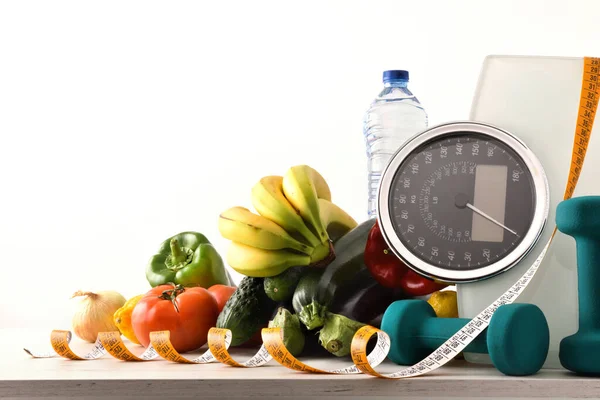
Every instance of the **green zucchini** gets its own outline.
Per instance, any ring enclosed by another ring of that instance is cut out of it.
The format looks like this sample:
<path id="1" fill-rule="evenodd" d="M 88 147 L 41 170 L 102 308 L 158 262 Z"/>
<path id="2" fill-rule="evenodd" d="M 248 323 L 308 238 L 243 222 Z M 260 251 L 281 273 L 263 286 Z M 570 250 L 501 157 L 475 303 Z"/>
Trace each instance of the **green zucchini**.
<path id="1" fill-rule="evenodd" d="M 323 326 L 330 307 L 337 298 L 344 298 L 355 292 L 365 284 L 365 279 L 361 279 L 361 275 L 366 269 L 364 262 L 364 251 L 369 233 L 375 223 L 376 219 L 370 219 L 359 225 L 338 240 L 334 245 L 334 250 L 336 257 L 325 269 L 311 275 L 305 274 L 296 288 L 292 302 L 295 311 L 304 325 L 310 330 Z"/>
<path id="2" fill-rule="evenodd" d="M 307 270 L 300 280 L 293 295 L 292 302 L 292 307 L 298 316 L 303 310 L 305 306 L 308 307 L 313 301 L 316 295 L 316 289 L 322 276 L 325 271 L 325 268 L 307 268 Z M 305 322 L 301 320 L 307 327 Z"/>
<path id="3" fill-rule="evenodd" d="M 299 266 L 290 268 L 278 275 L 271 277 L 264 278 L 264 290 L 267 296 L 274 301 L 281 302 L 289 301 L 293 295 L 297 285 L 305 271 L 306 267 L 302 266 Z"/>
<path id="4" fill-rule="evenodd" d="M 303 351 L 305 344 L 305 337 L 302 325 L 299 320 L 297 314 L 291 314 L 285 307 L 279 307 L 275 316 L 269 323 L 268 327 L 278 327 L 282 329 L 284 347 L 294 356 L 299 356 Z"/>
<path id="5" fill-rule="evenodd" d="M 267 325 L 269 320 L 277 306 L 277 303 L 271 300 L 266 294 L 264 290 L 264 278 L 244 277 L 235 291 L 226 303 L 221 313 L 219 314 L 216 325 L 219 328 L 225 328 L 231 330 L 232 334 L 231 346 L 237 346 L 242 344 L 249 340 L 260 328 Z"/>

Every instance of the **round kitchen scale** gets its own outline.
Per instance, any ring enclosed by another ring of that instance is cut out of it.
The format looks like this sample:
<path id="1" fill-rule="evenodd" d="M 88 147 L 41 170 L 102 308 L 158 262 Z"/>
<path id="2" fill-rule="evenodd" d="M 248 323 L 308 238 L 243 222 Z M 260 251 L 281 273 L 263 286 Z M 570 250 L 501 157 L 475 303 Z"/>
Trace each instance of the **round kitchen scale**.
<path id="1" fill-rule="evenodd" d="M 510 133 L 491 125 L 474 122 L 453 122 L 430 128 L 411 138 L 392 157 L 382 177 L 379 190 L 378 217 L 384 238 L 397 257 L 418 273 L 437 280 L 452 283 L 462 283 L 484 280 L 508 270 L 525 257 L 538 241 L 548 218 L 549 202 L 548 182 L 541 163 L 530 149 L 520 140 Z"/>

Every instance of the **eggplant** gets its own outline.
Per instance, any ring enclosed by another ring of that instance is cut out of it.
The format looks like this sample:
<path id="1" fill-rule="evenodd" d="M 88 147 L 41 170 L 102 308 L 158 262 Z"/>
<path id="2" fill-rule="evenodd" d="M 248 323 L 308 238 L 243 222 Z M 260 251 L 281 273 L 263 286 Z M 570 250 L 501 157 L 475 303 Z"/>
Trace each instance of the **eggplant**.
<path id="1" fill-rule="evenodd" d="M 366 267 L 357 274 L 356 279 L 361 283 L 360 287 L 356 287 L 353 293 L 349 293 L 348 296 L 338 296 L 329 308 L 330 312 L 342 315 L 350 319 L 376 327 L 380 328 L 382 317 L 389 305 L 395 301 L 407 298 L 401 289 L 394 289 L 385 287 L 378 283 L 372 276 Z"/>
<path id="2" fill-rule="evenodd" d="M 326 313 L 330 311 L 331 305 L 338 304 L 364 288 L 365 282 L 365 271 L 369 273 L 364 261 L 364 251 L 369 233 L 375 222 L 375 218 L 362 223 L 340 238 L 333 246 L 336 257 L 332 262 L 323 269 L 315 267 L 300 279 L 293 296 L 293 306 L 302 323 L 310 330 L 321 327 L 325 322 Z"/>
<path id="3" fill-rule="evenodd" d="M 325 322 L 327 312 L 339 314 L 356 321 L 379 327 L 381 316 L 393 301 L 405 298 L 404 292 L 400 289 L 392 289 L 380 285 L 371 274 L 364 262 L 364 250 L 369 233 L 375 222 L 370 219 L 342 237 L 334 246 L 337 258 L 325 268 L 312 268 L 303 275 L 297 286 L 292 299 L 293 308 L 303 323 L 309 330 L 320 328 Z"/>
<path id="4" fill-rule="evenodd" d="M 329 307 L 330 311 L 324 311 L 323 325 L 319 331 L 319 344 L 329 352 L 339 357 L 343 357 L 350 354 L 352 341 L 357 331 L 366 324 L 380 328 L 383 315 L 391 303 L 406 297 L 402 290 L 382 287 L 375 279 L 361 271 L 356 277 L 361 283 L 361 287 L 348 297 L 336 297 L 334 302 Z M 372 340 L 368 343 L 373 348 Z M 365 273 L 369 271 L 365 267 Z"/>
<path id="5" fill-rule="evenodd" d="M 364 252 L 369 234 L 375 223 L 374 218 L 362 223 L 342 237 L 333 245 L 336 257 L 326 268 L 314 268 L 306 272 L 299 281 L 292 299 L 292 305 L 300 320 L 308 330 L 307 334 L 319 328 L 318 339 L 321 346 L 334 355 L 341 357 L 349 355 L 352 339 L 356 331 L 366 324 L 379 327 L 384 312 L 391 303 L 407 297 L 401 289 L 390 289 L 379 284 L 371 274 L 364 261 Z"/>

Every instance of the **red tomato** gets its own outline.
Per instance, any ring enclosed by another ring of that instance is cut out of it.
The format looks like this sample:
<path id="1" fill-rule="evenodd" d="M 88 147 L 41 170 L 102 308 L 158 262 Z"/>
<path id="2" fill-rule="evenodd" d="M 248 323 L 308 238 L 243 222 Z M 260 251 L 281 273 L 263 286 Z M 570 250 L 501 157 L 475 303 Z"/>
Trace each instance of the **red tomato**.
<path id="1" fill-rule="evenodd" d="M 215 298 L 217 302 L 219 314 L 222 311 L 226 303 L 231 296 L 235 291 L 236 287 L 220 284 L 216 284 L 207 289 Z"/>
<path id="2" fill-rule="evenodd" d="M 135 307 L 132 314 L 132 326 L 136 337 L 144 347 L 148 347 L 150 341 L 149 336 L 152 331 L 170 330 L 170 341 L 177 352 L 185 352 L 194 350 L 204 345 L 207 341 L 207 335 L 210 328 L 215 326 L 218 315 L 218 304 L 214 297 L 207 289 L 200 287 L 185 288 L 181 286 L 165 285 L 160 285 L 148 291 Z"/>

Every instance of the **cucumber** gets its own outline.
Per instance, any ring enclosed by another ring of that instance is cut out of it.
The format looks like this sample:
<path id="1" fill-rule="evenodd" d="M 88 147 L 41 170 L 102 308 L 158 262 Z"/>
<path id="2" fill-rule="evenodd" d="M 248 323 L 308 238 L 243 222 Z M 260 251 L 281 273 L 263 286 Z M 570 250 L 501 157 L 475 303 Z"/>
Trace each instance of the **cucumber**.
<path id="1" fill-rule="evenodd" d="M 231 346 L 237 346 L 242 344 L 249 340 L 260 328 L 267 325 L 277 306 L 277 303 L 271 300 L 266 294 L 264 290 L 264 278 L 244 277 L 235 291 L 226 303 L 221 313 L 219 314 L 216 325 L 219 328 L 225 328 L 231 330 L 232 334 Z"/>
<path id="2" fill-rule="evenodd" d="M 290 300 L 294 293 L 296 287 L 307 267 L 299 266 L 290 268 L 278 275 L 271 277 L 264 278 L 264 290 L 267 296 L 274 301 L 283 302 Z"/>

